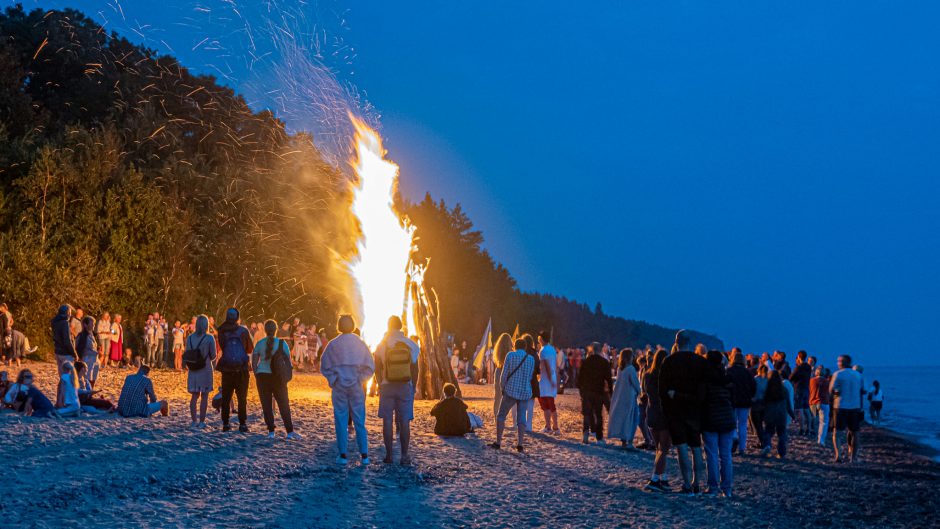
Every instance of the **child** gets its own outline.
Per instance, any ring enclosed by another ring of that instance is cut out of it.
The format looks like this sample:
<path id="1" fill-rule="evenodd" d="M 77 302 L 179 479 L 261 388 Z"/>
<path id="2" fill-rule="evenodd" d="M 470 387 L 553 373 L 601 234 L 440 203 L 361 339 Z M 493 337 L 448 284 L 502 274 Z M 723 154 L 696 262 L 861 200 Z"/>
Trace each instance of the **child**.
<path id="1" fill-rule="evenodd" d="M 467 412 L 468 407 L 462 400 L 456 397 L 456 387 L 452 384 L 448 383 L 443 386 L 444 397 L 440 402 L 435 405 L 431 411 L 431 415 L 436 418 L 435 431 L 435 435 L 446 436 L 463 436 L 468 433 L 472 432 L 469 416 Z"/>

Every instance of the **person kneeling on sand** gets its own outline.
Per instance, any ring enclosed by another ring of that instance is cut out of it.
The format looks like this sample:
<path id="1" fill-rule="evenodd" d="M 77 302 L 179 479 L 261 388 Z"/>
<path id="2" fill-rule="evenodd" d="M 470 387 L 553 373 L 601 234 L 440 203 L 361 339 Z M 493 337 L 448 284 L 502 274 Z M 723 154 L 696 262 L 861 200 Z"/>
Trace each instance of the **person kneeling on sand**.
<path id="1" fill-rule="evenodd" d="M 403 324 L 399 316 L 391 316 L 388 321 L 388 331 L 376 348 L 374 357 L 376 368 L 376 382 L 379 387 L 379 404 L 378 415 L 383 421 L 383 436 L 386 452 L 383 462 L 387 464 L 392 463 L 392 457 L 394 437 L 394 429 L 397 424 L 400 437 L 401 455 L 401 465 L 408 465 L 412 461 L 409 453 L 410 435 L 410 423 L 414 417 L 414 401 L 415 385 L 418 375 L 418 359 L 420 350 L 417 344 L 405 336 L 402 330 Z"/>
<path id="2" fill-rule="evenodd" d="M 466 434 L 472 432 L 470 418 L 467 411 L 468 407 L 460 398 L 456 397 L 456 388 L 453 384 L 447 383 L 443 385 L 443 399 L 432 408 L 430 414 L 437 419 L 434 430 L 435 435 L 450 437 L 462 437 Z"/>
<path id="3" fill-rule="evenodd" d="M 501 377 L 502 396 L 496 420 L 497 429 L 495 442 L 490 445 L 494 449 L 500 449 L 506 418 L 511 409 L 516 408 L 517 444 L 516 449 L 519 453 L 524 451 L 523 443 L 525 424 L 520 418 L 525 416 L 527 404 L 532 398 L 532 387 L 531 380 L 535 367 L 535 362 L 526 351 L 527 343 L 525 339 L 517 339 L 514 344 L 515 349 L 506 356 Z"/>
<path id="4" fill-rule="evenodd" d="M 158 412 L 165 416 L 169 413 L 167 400 L 158 401 L 151 380 L 148 376 L 151 368 L 146 364 L 142 364 L 136 374 L 128 375 L 125 379 L 120 395 L 117 408 L 118 414 L 123 417 L 148 417 Z"/>
<path id="5" fill-rule="evenodd" d="M 364 341 L 354 333 L 356 329 L 355 322 L 351 315 L 346 314 L 339 317 L 337 327 L 341 335 L 330 341 L 325 349 L 321 361 L 321 372 L 327 380 L 332 391 L 332 400 L 336 435 L 339 454 L 336 462 L 340 465 L 347 464 L 348 431 L 350 414 L 355 428 L 357 443 L 363 465 L 369 465 L 368 450 L 368 434 L 365 424 L 365 395 L 364 384 L 373 376 L 375 368 L 373 357 Z"/>

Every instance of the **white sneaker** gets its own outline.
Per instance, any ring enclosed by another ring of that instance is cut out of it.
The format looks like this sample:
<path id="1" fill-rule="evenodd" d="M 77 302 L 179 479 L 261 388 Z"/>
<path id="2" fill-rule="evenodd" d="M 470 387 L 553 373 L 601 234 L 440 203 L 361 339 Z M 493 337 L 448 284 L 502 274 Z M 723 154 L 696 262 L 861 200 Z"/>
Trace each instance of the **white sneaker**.
<path id="1" fill-rule="evenodd" d="M 288 440 L 298 440 L 303 439 L 301 435 L 295 432 L 291 432 L 286 435 Z"/>
<path id="2" fill-rule="evenodd" d="M 337 465 L 344 466 L 348 464 L 348 459 L 344 456 L 341 455 L 337 457 L 336 462 Z"/>
<path id="3" fill-rule="evenodd" d="M 561 436 L 562 434 L 562 433 L 560 429 L 557 429 L 552 432 L 552 433 L 557 436 Z"/>
<path id="4" fill-rule="evenodd" d="M 267 437 L 270 439 L 275 439 L 276 437 L 276 436 L 275 432 L 272 431 L 267 434 Z"/>

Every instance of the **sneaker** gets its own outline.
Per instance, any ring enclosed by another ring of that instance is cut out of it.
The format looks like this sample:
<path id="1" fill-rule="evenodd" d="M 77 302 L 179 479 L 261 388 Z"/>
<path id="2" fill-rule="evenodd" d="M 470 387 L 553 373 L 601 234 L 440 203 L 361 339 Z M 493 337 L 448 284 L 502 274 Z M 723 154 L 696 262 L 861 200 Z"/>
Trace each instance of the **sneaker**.
<path id="1" fill-rule="evenodd" d="M 515 448 L 515 450 L 519 453 L 524 453 L 524 447 L 521 445 L 517 445 Z"/>
<path id="2" fill-rule="evenodd" d="M 659 481 L 655 481 L 649 480 L 646 484 L 644 488 L 646 491 L 655 492 L 666 492 L 662 485 Z"/>
<path id="3" fill-rule="evenodd" d="M 582 439 L 582 444 L 586 444 L 584 445 L 590 444 L 590 438 L 588 433 L 584 433 Z"/>
<path id="4" fill-rule="evenodd" d="M 496 450 L 500 450 L 501 448 L 501 447 L 500 443 L 497 443 L 495 442 L 488 445 L 492 448 Z"/>
<path id="5" fill-rule="evenodd" d="M 224 424 L 222 428 L 223 433 L 224 432 L 228 432 L 231 431 L 231 426 L 228 424 Z"/>
<path id="6" fill-rule="evenodd" d="M 345 454 L 341 454 L 337 457 L 336 461 L 336 465 L 344 466 L 348 464 L 348 460 Z"/>
<path id="7" fill-rule="evenodd" d="M 551 434 L 552 432 L 552 430 L 550 428 L 546 427 L 541 430 L 541 433 L 546 434 Z"/>
<path id="8" fill-rule="evenodd" d="M 552 432 L 552 433 L 557 436 L 561 436 L 562 434 L 562 433 L 560 429 L 557 429 Z"/>
<path id="9" fill-rule="evenodd" d="M 276 437 L 276 436 L 275 432 L 271 431 L 272 432 L 268 432 L 267 437 L 270 439 L 275 439 Z M 288 437 L 289 439 L 289 436 Z"/>
<path id="10" fill-rule="evenodd" d="M 370 464 L 370 460 L 367 454 L 361 454 L 361 465 L 366 466 Z"/>
<path id="11" fill-rule="evenodd" d="M 697 484 L 693 484 L 692 487 L 692 493 L 695 495 L 700 495 L 702 492 L 699 485 Z"/>
<path id="12" fill-rule="evenodd" d="M 204 422 L 200 422 L 197 428 L 201 429 L 205 429 L 207 428 L 207 424 Z"/>
<path id="13" fill-rule="evenodd" d="M 286 437 L 289 440 L 298 440 L 303 439 L 301 435 L 297 433 L 292 431 L 293 432 L 288 433 Z"/>
<path id="14" fill-rule="evenodd" d="M 688 487 L 683 485 L 680 490 L 679 493 L 683 495 L 692 496 L 696 495 L 693 489 L 694 488 Z"/>
<path id="15" fill-rule="evenodd" d="M 671 485 L 669 481 L 662 478 L 659 482 L 661 488 L 665 491 L 671 490 Z"/>
<path id="16" fill-rule="evenodd" d="M 240 423 L 238 430 L 242 433 L 247 433 L 249 432 L 249 428 L 247 424 L 243 423 L 241 425 Z"/>

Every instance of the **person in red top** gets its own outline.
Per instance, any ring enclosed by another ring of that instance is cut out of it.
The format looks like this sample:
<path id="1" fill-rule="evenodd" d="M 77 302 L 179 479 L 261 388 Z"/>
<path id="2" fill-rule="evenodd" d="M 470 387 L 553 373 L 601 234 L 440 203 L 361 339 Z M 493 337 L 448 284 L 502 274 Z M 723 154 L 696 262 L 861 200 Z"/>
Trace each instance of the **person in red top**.
<path id="1" fill-rule="evenodd" d="M 828 370 L 820 366 L 815 369 L 815 376 L 809 381 L 809 404 L 811 410 L 818 420 L 818 428 L 817 443 L 821 446 L 825 447 L 827 442 L 827 437 L 830 408 L 829 383 Z"/>

